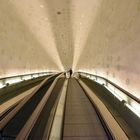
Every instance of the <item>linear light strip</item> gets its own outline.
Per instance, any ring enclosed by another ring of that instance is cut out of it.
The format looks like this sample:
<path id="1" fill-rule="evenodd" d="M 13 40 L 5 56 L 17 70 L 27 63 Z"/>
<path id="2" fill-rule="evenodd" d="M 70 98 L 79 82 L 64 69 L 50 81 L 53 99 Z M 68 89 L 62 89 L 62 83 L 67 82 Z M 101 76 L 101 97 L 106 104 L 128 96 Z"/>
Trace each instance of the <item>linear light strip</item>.
<path id="1" fill-rule="evenodd" d="M 43 71 L 43 73 L 33 74 L 29 74 L 31 75 L 27 74 L 29 75 L 19 76 L 12 78 L 13 77 L 7 78 L 5 79 L 0 81 L 1 82 L 0 85 L 0 89 L 4 88 L 4 86 L 5 88 L 8 83 L 10 85 L 15 84 L 21 82 L 25 80 L 27 80 L 39 77 L 47 75 L 50 75 L 52 73 L 48 72 L 44 73 Z"/>

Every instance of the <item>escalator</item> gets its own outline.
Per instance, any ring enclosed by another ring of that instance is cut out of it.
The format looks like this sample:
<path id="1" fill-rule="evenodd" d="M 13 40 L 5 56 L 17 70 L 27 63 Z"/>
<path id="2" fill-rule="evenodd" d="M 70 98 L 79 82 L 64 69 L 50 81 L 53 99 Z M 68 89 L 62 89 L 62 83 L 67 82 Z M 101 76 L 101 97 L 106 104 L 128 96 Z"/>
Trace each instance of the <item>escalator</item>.
<path id="1" fill-rule="evenodd" d="M 34 140 L 42 140 L 40 139 L 50 140 L 50 134 L 52 130 L 52 125 L 55 118 L 56 111 L 61 97 L 64 85 L 65 78 L 62 77 L 55 81 L 57 82 L 52 86 L 55 80 L 51 79 L 38 90 L 22 107 L 7 123 L 4 127 L 1 127 L 0 134 L 0 139 L 5 140 L 23 139 Z M 62 117 L 62 121 L 61 128 L 58 128 L 58 124 L 56 129 L 61 129 L 60 139 L 67 140 L 112 140 L 113 138 L 110 134 L 96 107 L 92 104 L 82 88 L 78 82 L 75 78 L 70 78 L 68 81 L 66 93 L 66 98 L 64 106 L 64 112 Z M 42 101 L 44 97 L 48 94 L 51 87 L 53 87 L 52 88 L 51 92 L 42 109 L 38 110 L 38 115 L 36 116 L 33 115 Z M 34 122 L 30 125 L 29 119 L 33 120 L 32 119 L 36 118 Z M 29 131 L 23 131 L 25 126 Z M 12 114 L 12 110 L 10 113 Z M 58 112 L 61 113 L 61 111 Z M 61 106 L 62 108 L 62 103 Z"/>
<path id="2" fill-rule="evenodd" d="M 79 84 L 75 79 L 70 79 L 69 81 L 67 94 L 65 112 L 64 122 L 63 133 L 63 140 L 107 140 L 108 138 L 108 136 L 105 129 L 104 128 L 95 109 L 90 101 L 86 95 L 84 91 Z"/>

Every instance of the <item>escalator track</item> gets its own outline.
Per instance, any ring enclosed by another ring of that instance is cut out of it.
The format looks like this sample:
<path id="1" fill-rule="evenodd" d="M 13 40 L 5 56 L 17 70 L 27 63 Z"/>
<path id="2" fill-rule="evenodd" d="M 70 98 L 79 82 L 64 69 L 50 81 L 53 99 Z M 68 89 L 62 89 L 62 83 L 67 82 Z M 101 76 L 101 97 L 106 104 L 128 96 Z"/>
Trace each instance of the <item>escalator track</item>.
<path id="1" fill-rule="evenodd" d="M 64 84 L 65 78 L 59 78 L 53 88 L 54 79 L 50 80 L 39 89 L 22 107 L 9 121 L 0 131 L 0 139 L 5 140 L 23 139 L 34 140 L 42 140 L 40 139 L 50 140 L 50 135 L 52 128 L 53 121 L 55 117 L 56 109 L 62 93 L 62 87 L 64 87 Z M 62 113 L 63 122 L 61 126 L 60 130 L 62 130 L 60 135 L 62 140 L 112 140 L 112 137 L 109 137 L 108 133 L 99 113 L 94 105 L 92 104 L 82 88 L 78 82 L 75 78 L 70 78 L 68 81 L 68 85 L 66 89 L 66 98 L 64 106 L 64 113 Z M 32 119 L 33 113 L 37 108 L 42 99 L 51 86 L 53 87 L 51 91 L 51 93 L 48 98 L 35 121 L 29 133 L 27 131 L 27 135 L 22 131 L 24 127 L 29 129 L 27 121 L 28 123 L 29 119 Z"/>
<path id="2" fill-rule="evenodd" d="M 86 95 L 84 91 L 76 80 L 72 78 L 72 79 L 69 80 L 66 102 L 65 113 L 63 130 L 62 139 L 65 140 L 106 140 L 111 139 L 108 135 L 97 113 L 97 111 L 92 104 Z"/>

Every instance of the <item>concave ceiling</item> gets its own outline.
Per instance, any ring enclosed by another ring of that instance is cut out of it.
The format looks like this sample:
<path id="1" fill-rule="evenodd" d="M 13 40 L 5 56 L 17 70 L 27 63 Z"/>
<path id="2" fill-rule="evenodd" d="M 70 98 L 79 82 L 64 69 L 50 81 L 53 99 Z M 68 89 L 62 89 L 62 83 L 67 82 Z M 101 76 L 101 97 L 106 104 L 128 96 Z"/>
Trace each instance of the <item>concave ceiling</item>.
<path id="1" fill-rule="evenodd" d="M 0 0 L 0 73 L 1 77 L 25 73 L 44 71 L 62 71 L 66 69 L 72 68 L 76 71 L 81 70 L 89 72 L 103 76 L 115 82 L 124 88 L 133 93 L 138 97 L 140 89 L 139 83 L 140 83 L 140 67 L 139 63 L 140 57 L 140 0 L 64 0 Z"/>

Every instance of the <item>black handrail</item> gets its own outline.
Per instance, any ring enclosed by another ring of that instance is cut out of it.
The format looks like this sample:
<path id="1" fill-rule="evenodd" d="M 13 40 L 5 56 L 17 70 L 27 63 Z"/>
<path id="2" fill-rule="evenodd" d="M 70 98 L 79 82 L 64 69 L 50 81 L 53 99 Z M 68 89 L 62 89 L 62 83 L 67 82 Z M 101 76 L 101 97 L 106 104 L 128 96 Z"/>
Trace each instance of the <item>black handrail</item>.
<path id="1" fill-rule="evenodd" d="M 106 133 L 109 140 L 115 140 L 115 138 L 109 127 L 106 122 L 104 118 L 99 110 L 97 106 L 94 102 L 90 97 L 91 96 L 88 96 L 86 91 L 83 87 L 79 82 L 78 80 L 78 83 L 85 93 L 86 93 L 87 97 L 91 103 L 96 112 L 97 116 L 98 116 L 101 123 Z"/>
<path id="2" fill-rule="evenodd" d="M 89 75 L 103 79 L 115 87 L 121 91 L 134 100 L 139 103 L 140 103 L 140 99 L 133 95 L 129 92 L 125 90 L 111 81 L 101 76 L 95 75 L 89 73 L 83 72 L 77 72 L 79 73 L 88 74 Z"/>

